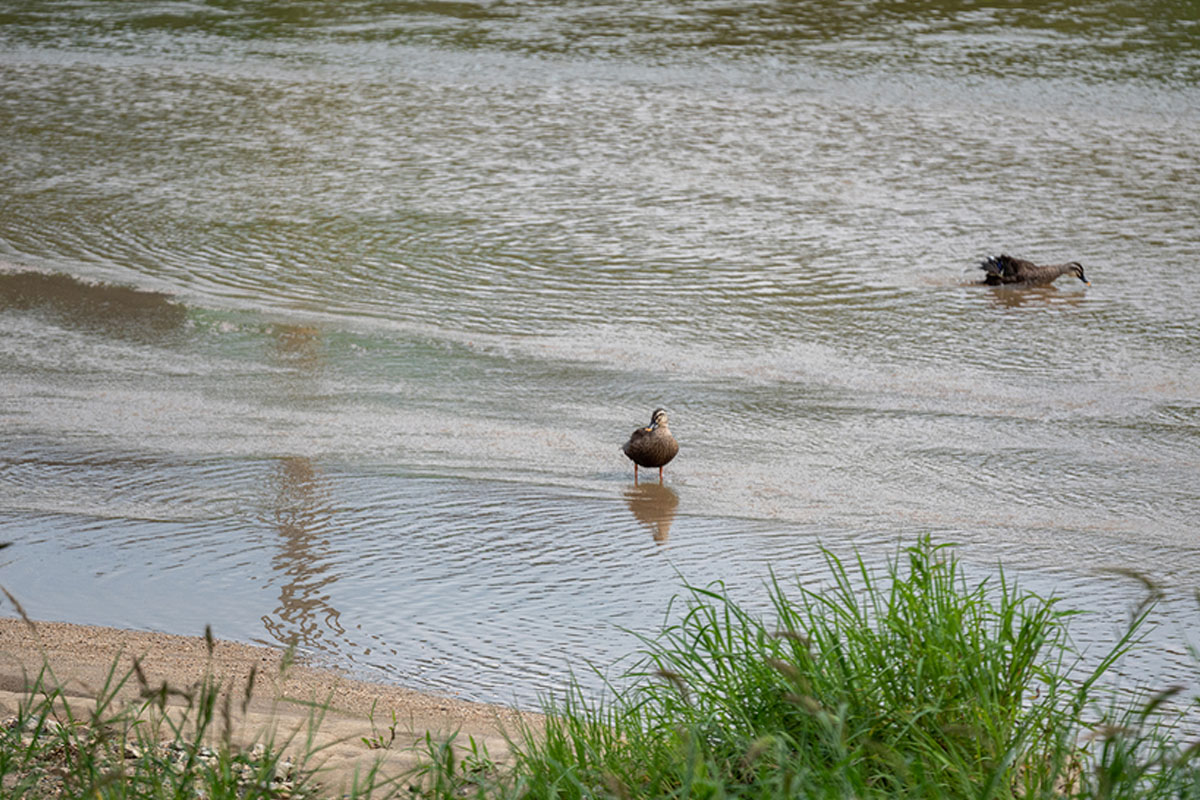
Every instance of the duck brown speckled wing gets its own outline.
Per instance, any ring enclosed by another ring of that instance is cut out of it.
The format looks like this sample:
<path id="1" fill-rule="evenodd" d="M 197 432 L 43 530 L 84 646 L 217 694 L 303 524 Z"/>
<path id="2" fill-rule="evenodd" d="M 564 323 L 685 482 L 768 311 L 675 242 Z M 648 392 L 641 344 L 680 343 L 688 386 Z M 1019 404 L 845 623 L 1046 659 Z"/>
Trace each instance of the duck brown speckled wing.
<path id="1" fill-rule="evenodd" d="M 667 429 L 661 426 L 638 428 L 633 432 L 629 440 L 622 449 L 625 454 L 639 466 L 650 468 L 662 467 L 668 463 L 678 454 L 679 445 Z"/>

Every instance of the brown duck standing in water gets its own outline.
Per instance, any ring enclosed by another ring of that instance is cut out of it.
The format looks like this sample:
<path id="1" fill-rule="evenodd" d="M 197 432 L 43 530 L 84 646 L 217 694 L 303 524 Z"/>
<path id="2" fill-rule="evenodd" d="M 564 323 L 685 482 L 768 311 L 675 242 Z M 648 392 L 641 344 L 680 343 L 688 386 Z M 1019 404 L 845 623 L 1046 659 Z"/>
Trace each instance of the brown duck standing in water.
<path id="1" fill-rule="evenodd" d="M 669 430 L 667 412 L 659 407 L 653 412 L 650 425 L 634 431 L 622 450 L 635 464 L 635 486 L 638 482 L 638 467 L 658 468 L 660 484 L 663 480 L 663 467 L 675 457 L 679 449 L 679 445 Z"/>
<path id="2" fill-rule="evenodd" d="M 1082 265 L 1077 262 L 1049 265 L 1037 265 L 1032 262 L 1002 254 L 998 256 L 990 257 L 983 261 L 979 267 L 987 273 L 983 283 L 990 285 L 1015 284 L 1040 285 L 1049 285 L 1062 276 L 1068 274 L 1073 275 L 1090 287 L 1090 282 L 1086 279 Z"/>

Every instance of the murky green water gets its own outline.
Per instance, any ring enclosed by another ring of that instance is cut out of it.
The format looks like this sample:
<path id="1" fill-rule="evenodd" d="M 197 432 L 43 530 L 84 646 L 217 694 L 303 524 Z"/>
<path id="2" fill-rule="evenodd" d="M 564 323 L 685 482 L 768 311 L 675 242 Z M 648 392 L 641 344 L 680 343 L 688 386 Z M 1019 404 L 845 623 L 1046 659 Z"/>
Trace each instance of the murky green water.
<path id="1" fill-rule="evenodd" d="M 1108 565 L 1141 570 L 1168 589 L 1152 657 L 1133 672 L 1167 680 L 1186 672 L 1200 568 L 1200 66 L 1200 16 L 1190 3 L 761 3 L 14 3 L 0 10 L 0 534 L 0 581 L 37 617 L 196 634 L 208 622 L 220 636 L 287 643 L 374 677 L 487 700 L 530 699 L 587 659 L 606 665 L 635 646 L 619 628 L 655 629 L 680 581 L 726 580 L 736 596 L 761 603 L 767 570 L 817 579 L 822 543 L 878 562 L 925 531 L 955 543 L 982 574 L 1001 559 L 1035 588 L 1093 610 L 1080 639 L 1103 642 L 1141 597 L 1137 583 L 1103 571 Z M 637 487 L 619 445 L 662 404 L 683 447 L 663 486 Z M 1092 282 L 1022 290 L 977 287 L 977 262 L 1002 251 L 1044 262 L 1082 261 Z"/>

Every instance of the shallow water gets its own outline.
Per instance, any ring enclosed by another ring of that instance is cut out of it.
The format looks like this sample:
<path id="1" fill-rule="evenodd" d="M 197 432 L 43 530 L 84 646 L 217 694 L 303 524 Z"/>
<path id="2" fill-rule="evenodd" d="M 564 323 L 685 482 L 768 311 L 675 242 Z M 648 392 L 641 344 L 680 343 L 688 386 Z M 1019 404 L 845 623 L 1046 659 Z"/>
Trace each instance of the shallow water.
<path id="1" fill-rule="evenodd" d="M 952 543 L 979 576 L 1000 562 L 1032 588 L 1095 612 L 1074 626 L 1083 647 L 1109 642 L 1145 590 L 1108 567 L 1141 571 L 1167 592 L 1149 652 L 1124 672 L 1155 682 L 1191 676 L 1188 646 L 1200 577 L 1200 291 L 1190 276 L 1200 254 L 1200 27 L 1185 9 L 1127 4 L 813 3 L 796 10 L 764 4 L 296 4 L 24 3 L 0 15 L 0 541 L 0 581 L 34 617 L 130 627 L 285 643 L 370 677 L 482 699 L 528 702 L 589 662 L 605 667 L 637 647 L 629 632 L 655 630 L 682 583 L 724 580 L 735 597 L 762 606 L 768 573 L 822 580 L 821 545 L 879 564 L 925 532 Z M 661 404 L 683 446 L 663 486 L 635 486 L 618 445 Z M 1091 280 L 1025 290 L 976 286 L 982 257 L 1003 251 L 1045 262 L 1080 260 Z"/>

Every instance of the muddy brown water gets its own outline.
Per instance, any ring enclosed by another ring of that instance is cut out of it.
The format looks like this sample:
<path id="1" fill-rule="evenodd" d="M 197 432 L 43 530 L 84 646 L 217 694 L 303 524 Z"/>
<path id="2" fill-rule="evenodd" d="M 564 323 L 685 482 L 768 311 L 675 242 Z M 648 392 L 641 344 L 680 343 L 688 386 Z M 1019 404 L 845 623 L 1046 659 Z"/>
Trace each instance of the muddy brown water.
<path id="1" fill-rule="evenodd" d="M 638 646 L 628 631 L 656 630 L 681 582 L 725 581 L 733 596 L 763 609 L 768 572 L 820 585 L 823 545 L 878 565 L 925 533 L 950 543 L 980 578 L 1000 564 L 1030 588 L 1091 612 L 1074 623 L 1081 648 L 1102 648 L 1144 595 L 1142 584 L 1109 568 L 1140 571 L 1165 592 L 1149 648 L 1123 675 L 1163 683 L 1191 677 L 1200 569 L 1200 33 L 1185 4 L 929 3 L 848 4 L 828 0 L 803 5 L 412 3 L 304 3 L 24 4 L 0 14 L 0 534 L 0 581 L 34 617 L 176 632 L 287 644 L 367 677 L 484 700 L 528 703 L 593 663 L 606 668 Z M 664 484 L 635 485 L 619 444 L 662 405 L 682 446 Z M 1082 261 L 1090 280 L 1034 289 L 978 287 L 978 261 L 1002 251 L 1044 262 Z"/>

